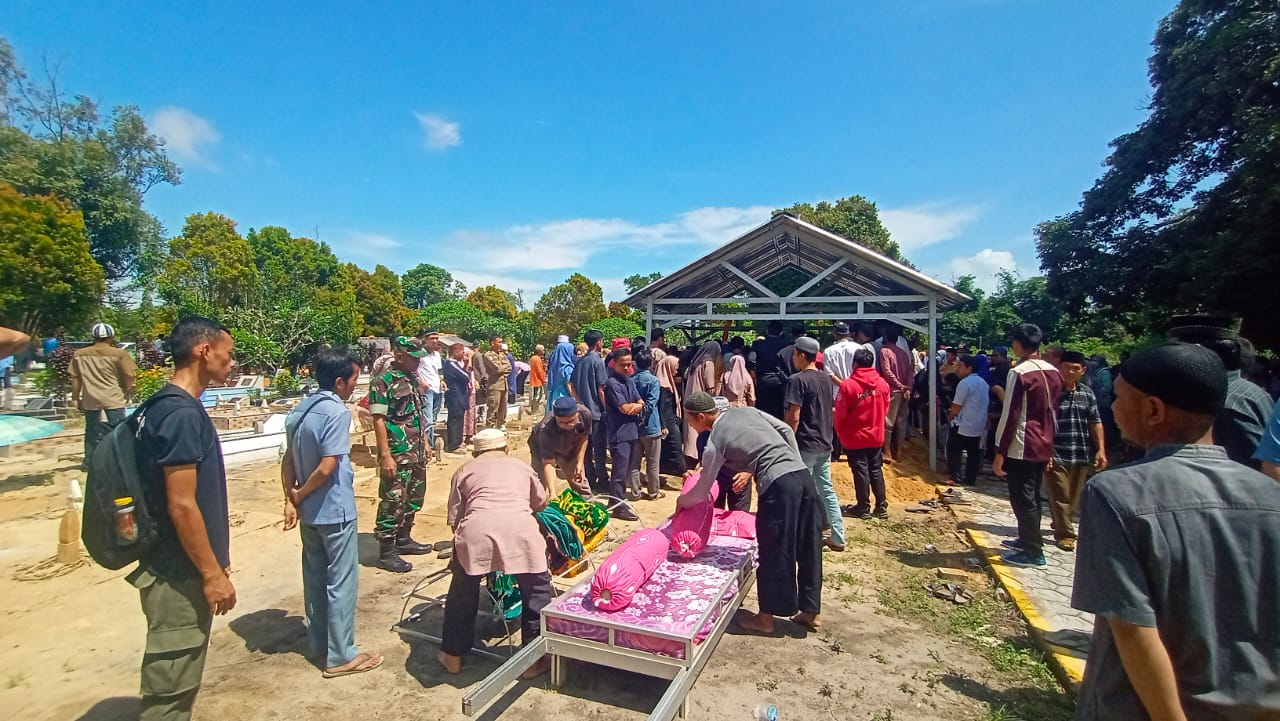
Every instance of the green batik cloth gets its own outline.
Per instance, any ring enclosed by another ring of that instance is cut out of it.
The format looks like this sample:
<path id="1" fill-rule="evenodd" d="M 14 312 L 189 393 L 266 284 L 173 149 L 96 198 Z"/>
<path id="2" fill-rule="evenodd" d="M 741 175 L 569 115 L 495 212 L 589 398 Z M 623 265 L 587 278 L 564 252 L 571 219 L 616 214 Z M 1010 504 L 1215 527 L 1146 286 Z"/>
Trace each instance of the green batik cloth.
<path id="1" fill-rule="evenodd" d="M 571 488 L 566 488 L 558 497 L 551 501 L 550 507 L 558 508 L 566 516 L 572 519 L 574 523 L 582 532 L 585 538 L 591 538 L 608 524 L 609 514 L 604 507 L 598 504 L 586 501 Z"/>
<path id="2" fill-rule="evenodd" d="M 522 614 L 522 600 L 516 577 L 495 571 L 486 576 L 486 583 L 490 593 L 494 598 L 498 608 L 504 619 L 508 621 L 519 618 Z"/>

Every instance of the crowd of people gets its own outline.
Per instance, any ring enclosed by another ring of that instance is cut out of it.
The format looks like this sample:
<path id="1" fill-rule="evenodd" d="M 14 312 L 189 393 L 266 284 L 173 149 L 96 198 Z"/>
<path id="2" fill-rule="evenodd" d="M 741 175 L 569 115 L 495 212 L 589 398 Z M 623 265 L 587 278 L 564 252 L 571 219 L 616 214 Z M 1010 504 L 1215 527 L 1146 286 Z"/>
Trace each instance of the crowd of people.
<path id="1" fill-rule="evenodd" d="M 1169 341 L 1122 358 L 1118 366 L 1067 348 L 1043 347 L 1042 330 L 1028 323 L 1012 328 L 1009 351 L 940 347 L 932 357 L 914 351 L 894 323 L 832 325 L 827 348 L 802 327 L 786 335 L 775 321 L 761 338 L 709 339 L 682 349 L 669 346 L 661 329 L 648 338 L 614 339 L 606 352 L 602 333 L 588 329 L 576 346 L 565 336 L 521 362 L 495 335 L 482 353 L 433 331 L 392 338 L 387 352 L 371 364 L 366 409 L 373 420 L 380 479 L 375 529 L 381 569 L 403 573 L 412 567 L 401 556 L 444 551 L 453 574 L 440 664 L 454 674 L 471 644 L 478 584 L 492 570 L 515 575 L 523 598 L 522 640 L 538 635 L 538 611 L 551 600 L 544 541 L 533 518 L 565 484 L 588 501 L 600 501 L 620 520 L 636 520 L 632 504 L 665 496 L 660 473 L 697 481 L 677 498 L 677 508 L 696 504 L 716 483 L 723 507 L 757 511 L 759 611 L 736 619 L 745 631 L 771 634 L 780 615 L 813 630 L 821 627 L 822 551 L 844 549 L 844 520 L 887 515 L 883 465 L 901 461 L 911 428 L 922 424 L 917 397 L 935 372 L 949 484 L 975 485 L 986 458 L 1005 485 L 1018 528 L 1002 562 L 1034 569 L 1044 566 L 1041 503 L 1046 479 L 1053 542 L 1077 554 L 1072 605 L 1096 617 L 1079 707 L 1080 718 L 1268 718 L 1280 711 L 1275 620 L 1280 588 L 1280 408 L 1252 371 L 1251 347 L 1227 318 L 1175 318 Z M 234 341 L 226 327 L 204 317 L 179 320 L 167 341 L 175 369 L 171 381 L 146 404 L 145 419 L 129 418 L 158 541 L 127 580 L 138 588 L 149 631 L 142 666 L 142 719 L 189 719 L 204 665 L 212 617 L 234 609 L 226 476 L 214 426 L 198 398 L 232 373 Z M 359 390 L 363 361 L 344 349 L 322 349 L 311 363 L 319 389 L 288 414 L 281 474 L 286 529 L 301 529 L 304 599 L 313 656 L 327 678 L 365 672 L 382 665 L 382 656 L 358 650 L 354 637 L 358 571 L 349 400 Z M 103 324 L 72 364 L 82 404 L 109 428 L 118 399 L 96 395 L 99 381 L 127 395 L 127 369 L 110 350 L 111 329 Z M 426 465 L 437 448 L 473 456 L 450 480 L 447 517 L 455 539 L 444 547 L 414 541 L 412 530 L 426 491 Z M 536 419 L 529 436 L 530 464 L 512 458 L 504 427 L 508 403 L 523 396 L 526 377 Z M 842 506 L 832 483 L 830 463 L 846 457 L 855 479 L 856 503 Z M 435 443 L 440 408 L 448 408 L 445 436 Z M 1112 454 L 1127 462 L 1109 469 Z"/>

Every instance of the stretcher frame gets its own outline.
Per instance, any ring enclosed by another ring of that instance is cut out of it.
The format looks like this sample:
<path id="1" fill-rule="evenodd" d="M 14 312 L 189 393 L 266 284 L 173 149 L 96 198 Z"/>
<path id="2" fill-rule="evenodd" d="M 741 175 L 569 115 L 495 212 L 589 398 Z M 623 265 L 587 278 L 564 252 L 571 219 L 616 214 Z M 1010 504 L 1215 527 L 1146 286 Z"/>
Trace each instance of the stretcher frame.
<path id="1" fill-rule="evenodd" d="M 551 655 L 550 688 L 558 689 L 564 679 L 563 659 L 571 659 L 669 680 L 668 688 L 648 717 L 648 721 L 669 721 L 677 716 L 683 718 L 688 714 L 687 697 L 753 583 L 755 575 L 754 553 L 747 553 L 736 573 L 728 576 L 718 590 L 716 603 L 710 605 L 694 625 L 692 635 L 687 636 L 593 618 L 592 623 L 608 630 L 607 642 L 595 641 L 548 630 L 547 623 L 548 616 L 574 620 L 578 618 L 558 614 L 557 607 L 563 596 L 557 598 L 542 611 L 540 636 L 465 694 L 462 699 L 462 713 L 469 717 L 479 713 L 500 696 L 529 668 L 547 653 Z M 684 644 L 685 655 L 681 659 L 654 652 L 618 646 L 615 638 L 619 631 L 639 633 Z M 694 640 L 718 608 L 721 613 L 700 644 Z M 578 585 L 589 584 L 595 571 L 580 580 Z M 736 581 L 738 590 L 730 596 L 729 590 Z"/>

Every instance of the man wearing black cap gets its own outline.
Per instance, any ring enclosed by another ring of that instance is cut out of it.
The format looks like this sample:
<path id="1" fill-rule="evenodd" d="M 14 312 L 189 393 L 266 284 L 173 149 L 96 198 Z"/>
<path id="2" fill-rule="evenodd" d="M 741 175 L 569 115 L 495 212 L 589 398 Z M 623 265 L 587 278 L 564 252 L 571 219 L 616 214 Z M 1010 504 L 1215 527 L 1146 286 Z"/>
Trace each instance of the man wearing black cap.
<path id="1" fill-rule="evenodd" d="M 1214 441 L 1225 449 L 1231 459 L 1256 469 L 1260 468 L 1260 462 L 1253 457 L 1262 438 L 1272 406 L 1272 400 L 1266 392 L 1243 377 L 1242 340 L 1238 334 L 1239 319 L 1216 316 L 1198 315 L 1174 317 L 1169 335 L 1172 339 L 1203 346 L 1217 354 L 1224 364 L 1227 372 L 1228 388 L 1225 402 L 1214 423 Z"/>
<path id="2" fill-rule="evenodd" d="M 531 462 L 539 473 L 550 497 L 554 495 L 556 471 L 557 465 L 564 474 L 570 487 L 584 498 L 591 499 L 592 493 L 584 477 L 584 463 L 593 417 L 590 410 L 570 396 L 564 396 L 555 400 L 552 405 L 552 413 L 545 416 L 533 427 L 528 440 Z"/>
<path id="3" fill-rule="evenodd" d="M 1097 400 L 1091 388 L 1080 380 L 1084 376 L 1086 358 L 1082 352 L 1063 350 L 1058 369 L 1062 377 L 1063 388 L 1057 408 L 1057 428 L 1054 440 L 1052 457 L 1046 469 L 1046 481 L 1055 542 L 1064 551 L 1074 550 L 1077 537 L 1073 521 L 1085 483 L 1091 473 L 1105 469 L 1107 465 L 1103 428 Z"/>
<path id="4" fill-rule="evenodd" d="M 1280 719 L 1280 653 L 1276 632 L 1280 607 L 1280 483 L 1229 459 L 1223 448 L 1213 445 L 1212 428 L 1227 394 L 1226 368 L 1214 353 L 1192 344 L 1170 343 L 1139 352 L 1125 363 L 1115 385 L 1114 415 L 1123 437 L 1147 450 L 1143 460 L 1100 473 L 1088 481 L 1083 496 L 1072 606 L 1096 616 L 1076 719 Z"/>

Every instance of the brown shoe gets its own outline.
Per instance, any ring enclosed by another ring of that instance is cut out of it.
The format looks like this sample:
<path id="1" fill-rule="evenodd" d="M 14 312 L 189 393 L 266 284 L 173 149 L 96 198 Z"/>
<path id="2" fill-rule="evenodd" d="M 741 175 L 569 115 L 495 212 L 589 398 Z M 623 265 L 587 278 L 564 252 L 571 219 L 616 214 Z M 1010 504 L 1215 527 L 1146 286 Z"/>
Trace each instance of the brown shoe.
<path id="1" fill-rule="evenodd" d="M 1076 539 L 1072 538 L 1067 538 L 1056 541 L 1056 544 L 1061 550 L 1070 552 L 1074 551 L 1076 544 Z"/>

